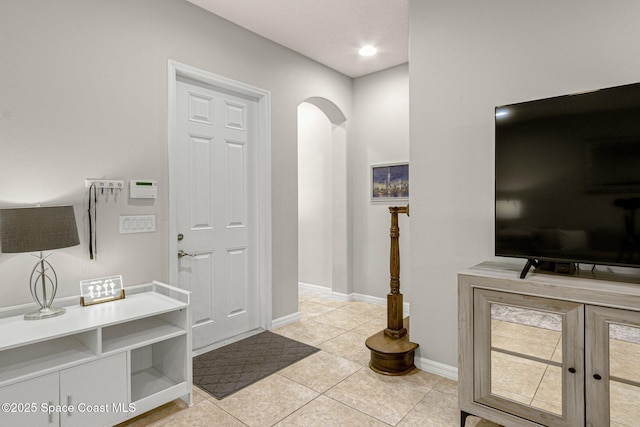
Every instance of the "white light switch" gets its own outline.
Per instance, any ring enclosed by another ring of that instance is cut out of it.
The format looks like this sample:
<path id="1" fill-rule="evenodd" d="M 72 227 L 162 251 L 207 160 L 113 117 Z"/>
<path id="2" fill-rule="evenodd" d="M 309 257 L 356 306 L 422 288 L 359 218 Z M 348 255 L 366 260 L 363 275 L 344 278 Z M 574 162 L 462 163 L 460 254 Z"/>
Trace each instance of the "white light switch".
<path id="1" fill-rule="evenodd" d="M 138 233 L 149 232 L 155 232 L 156 228 L 156 215 L 139 215 L 135 216 L 119 216 L 120 234 Z"/>

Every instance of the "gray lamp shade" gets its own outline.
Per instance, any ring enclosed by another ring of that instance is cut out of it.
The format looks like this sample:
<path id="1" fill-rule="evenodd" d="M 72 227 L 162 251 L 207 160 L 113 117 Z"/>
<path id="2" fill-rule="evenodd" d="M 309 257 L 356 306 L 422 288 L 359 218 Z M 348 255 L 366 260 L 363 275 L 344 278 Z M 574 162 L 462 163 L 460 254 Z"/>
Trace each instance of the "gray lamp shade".
<path id="1" fill-rule="evenodd" d="M 79 239 L 73 206 L 59 206 L 54 207 L 0 209 L 0 251 L 4 253 L 38 252 L 75 246 L 79 244 Z"/>

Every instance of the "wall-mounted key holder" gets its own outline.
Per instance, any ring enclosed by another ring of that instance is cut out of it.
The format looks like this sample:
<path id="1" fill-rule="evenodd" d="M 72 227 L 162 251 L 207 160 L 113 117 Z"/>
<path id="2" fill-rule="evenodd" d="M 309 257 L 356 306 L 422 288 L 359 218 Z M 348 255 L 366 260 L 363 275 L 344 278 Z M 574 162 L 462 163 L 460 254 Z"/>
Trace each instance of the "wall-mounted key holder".
<path id="1" fill-rule="evenodd" d="M 124 188 L 125 182 L 124 180 L 104 179 L 99 179 L 95 178 L 93 179 L 85 179 L 85 187 L 89 188 L 95 185 L 96 190 L 103 194 L 108 191 L 110 194 L 114 194 L 114 191 L 122 191 Z"/>
<path id="2" fill-rule="evenodd" d="M 89 189 L 88 206 L 89 250 L 89 256 L 91 260 L 96 259 L 97 253 L 97 206 L 99 196 L 102 196 L 101 200 L 109 201 L 111 199 L 117 203 L 118 196 L 125 187 L 125 180 L 93 178 L 87 178 L 85 181 L 85 187 Z"/>

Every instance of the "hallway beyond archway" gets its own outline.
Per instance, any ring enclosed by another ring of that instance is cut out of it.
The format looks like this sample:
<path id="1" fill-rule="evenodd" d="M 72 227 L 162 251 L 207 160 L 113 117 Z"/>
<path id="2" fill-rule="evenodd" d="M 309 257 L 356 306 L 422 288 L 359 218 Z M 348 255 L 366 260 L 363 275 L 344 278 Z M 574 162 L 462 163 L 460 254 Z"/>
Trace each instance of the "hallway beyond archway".
<path id="1" fill-rule="evenodd" d="M 313 97 L 300 104 L 298 108 L 298 216 L 299 249 L 298 254 L 299 282 L 330 288 L 333 293 L 345 295 L 352 294 L 351 273 L 351 256 L 349 236 L 349 221 L 347 175 L 347 167 L 346 118 L 338 107 L 330 101 L 324 98 Z"/>

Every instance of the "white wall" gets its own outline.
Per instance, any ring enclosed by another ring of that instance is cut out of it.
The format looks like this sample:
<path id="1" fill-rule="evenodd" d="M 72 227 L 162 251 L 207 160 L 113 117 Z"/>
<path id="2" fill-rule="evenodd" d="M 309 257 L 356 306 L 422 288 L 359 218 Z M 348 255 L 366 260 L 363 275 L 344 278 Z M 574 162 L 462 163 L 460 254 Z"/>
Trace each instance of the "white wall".
<path id="1" fill-rule="evenodd" d="M 440 0 L 410 0 L 410 48 L 411 194 L 411 275 L 418 280 L 412 285 L 411 312 L 412 340 L 420 344 L 419 357 L 457 367 L 457 309 L 456 272 L 491 257 L 493 253 L 493 108 L 497 105 L 640 81 L 640 58 L 638 54 L 640 3 L 634 0 L 607 2 L 592 0 L 517 2 L 506 0 L 491 0 L 480 2 Z"/>
<path id="2" fill-rule="evenodd" d="M 167 60 L 171 59 L 270 91 L 272 95 L 273 297 L 273 317 L 277 318 L 297 312 L 297 105 L 314 95 L 332 100 L 349 117 L 351 109 L 351 79 L 181 0 L 60 0 L 55 2 L 41 0 L 25 2 L 0 2 L 0 58 L 0 207 L 34 204 L 74 204 L 80 227 L 82 244 L 78 247 L 56 251 L 49 260 L 56 267 L 61 285 L 58 296 L 77 295 L 79 280 L 121 273 L 127 286 L 152 280 L 168 280 L 168 245 L 168 237 L 167 96 Z M 157 179 L 160 197 L 154 202 L 133 202 L 123 195 L 98 202 L 98 261 L 88 261 L 84 217 L 87 193 L 83 179 L 93 177 Z M 0 254 L 1 307 L 32 301 L 26 284 L 34 258 L 25 254 Z M 140 213 L 157 214 L 157 232 L 148 234 L 118 235 L 117 216 Z"/>
<path id="3" fill-rule="evenodd" d="M 370 202 L 370 165 L 374 164 L 409 161 L 409 78 L 408 65 L 404 64 L 382 71 L 354 79 L 354 116 L 349 151 L 350 174 L 353 188 L 352 196 L 353 226 L 353 292 L 383 298 L 389 291 L 389 281 L 390 219 L 389 206 L 405 206 L 407 201 L 389 202 Z M 409 267 L 410 253 L 410 225 L 415 222 L 411 216 L 399 215 L 400 235 L 401 291 L 405 296 L 405 301 L 411 302 L 411 272 Z M 410 184 L 414 184 L 414 165 L 410 162 Z"/>
<path id="4" fill-rule="evenodd" d="M 317 107 L 304 101 L 298 108 L 298 282 L 332 288 L 333 203 L 332 180 L 333 153 L 332 146 L 332 125 L 326 115 Z"/>

